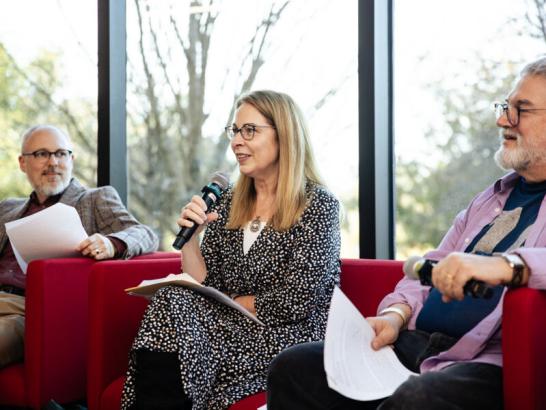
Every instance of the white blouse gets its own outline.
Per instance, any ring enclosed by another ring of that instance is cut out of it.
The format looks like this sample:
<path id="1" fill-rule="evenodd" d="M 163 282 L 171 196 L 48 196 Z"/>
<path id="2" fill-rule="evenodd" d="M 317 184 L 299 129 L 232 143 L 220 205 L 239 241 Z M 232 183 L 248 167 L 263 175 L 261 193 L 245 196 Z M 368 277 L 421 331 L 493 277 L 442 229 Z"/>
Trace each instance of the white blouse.
<path id="1" fill-rule="evenodd" d="M 252 223 L 252 221 L 248 222 L 244 229 L 243 236 L 243 251 L 244 255 L 246 255 L 253 243 L 254 243 L 266 224 L 267 222 L 259 220 L 259 229 L 255 232 L 250 231 L 250 226 Z"/>

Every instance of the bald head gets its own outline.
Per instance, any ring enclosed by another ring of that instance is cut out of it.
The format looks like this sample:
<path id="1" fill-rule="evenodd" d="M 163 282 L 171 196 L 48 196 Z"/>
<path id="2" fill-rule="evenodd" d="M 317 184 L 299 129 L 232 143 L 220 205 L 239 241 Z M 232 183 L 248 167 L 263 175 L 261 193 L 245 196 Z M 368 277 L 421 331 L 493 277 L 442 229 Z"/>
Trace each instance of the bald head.
<path id="1" fill-rule="evenodd" d="M 25 173 L 38 198 L 41 203 L 45 201 L 47 197 L 62 193 L 69 185 L 72 174 L 73 163 L 72 144 L 67 134 L 55 126 L 49 125 L 37 125 L 29 129 L 23 134 L 22 141 L 22 150 L 19 160 L 20 169 Z"/>
<path id="2" fill-rule="evenodd" d="M 72 150 L 72 144 L 70 138 L 67 133 L 66 133 L 59 128 L 55 126 L 47 124 L 43 124 L 37 125 L 31 127 L 24 132 L 22 136 L 21 153 L 28 152 L 27 148 L 32 137 L 39 134 L 46 133 L 54 135 L 60 140 L 63 140 L 66 149 Z"/>

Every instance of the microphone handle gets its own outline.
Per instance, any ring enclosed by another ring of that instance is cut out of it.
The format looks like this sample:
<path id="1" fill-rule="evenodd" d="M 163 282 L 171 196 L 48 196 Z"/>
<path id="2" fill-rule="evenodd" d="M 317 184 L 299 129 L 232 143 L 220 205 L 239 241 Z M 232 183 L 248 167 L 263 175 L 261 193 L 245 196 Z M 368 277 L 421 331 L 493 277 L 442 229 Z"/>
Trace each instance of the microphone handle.
<path id="1" fill-rule="evenodd" d="M 475 298 L 481 298 L 488 299 L 493 296 L 493 289 L 484 282 L 479 280 L 471 279 L 464 285 L 463 290 L 464 294 L 469 295 Z M 422 267 L 418 271 L 418 276 L 421 284 L 427 286 L 433 286 L 431 277 L 433 268 L 436 263 L 435 261 L 426 260 Z"/>
<path id="2" fill-rule="evenodd" d="M 464 285 L 463 290 L 464 294 L 469 295 L 475 298 L 479 298 L 490 299 L 493 295 L 493 289 L 484 282 L 479 280 L 471 279 Z"/>
<path id="3" fill-rule="evenodd" d="M 193 226 L 189 227 L 182 227 L 178 233 L 172 245 L 176 250 L 180 250 L 193 235 L 197 229 L 199 225 L 194 222 Z M 213 193 L 209 191 L 204 188 L 205 192 L 202 197 L 206 205 L 208 210 L 213 203 L 217 200 Z"/>

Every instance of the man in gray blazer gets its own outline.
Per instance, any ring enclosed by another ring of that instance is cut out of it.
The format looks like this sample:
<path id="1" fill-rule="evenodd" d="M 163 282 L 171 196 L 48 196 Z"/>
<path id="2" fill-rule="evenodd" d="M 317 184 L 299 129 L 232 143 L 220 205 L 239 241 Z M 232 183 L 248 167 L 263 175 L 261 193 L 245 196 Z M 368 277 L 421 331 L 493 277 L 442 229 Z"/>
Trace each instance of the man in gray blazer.
<path id="1" fill-rule="evenodd" d="M 23 135 L 19 166 L 26 175 L 33 189 L 29 198 L 6 199 L 0 202 L 0 367 L 21 360 L 23 355 L 25 276 L 18 265 L 5 230 L 5 223 L 33 214 L 59 202 L 75 208 L 89 237 L 80 243 L 77 249 L 82 255 L 98 260 L 117 258 L 129 258 L 133 256 L 158 250 L 158 238 L 150 228 L 139 223 L 126 209 L 114 188 L 110 186 L 89 189 L 82 186 L 72 175 L 74 159 L 72 144 L 68 135 L 56 127 L 49 125 L 39 125 L 31 128 Z"/>

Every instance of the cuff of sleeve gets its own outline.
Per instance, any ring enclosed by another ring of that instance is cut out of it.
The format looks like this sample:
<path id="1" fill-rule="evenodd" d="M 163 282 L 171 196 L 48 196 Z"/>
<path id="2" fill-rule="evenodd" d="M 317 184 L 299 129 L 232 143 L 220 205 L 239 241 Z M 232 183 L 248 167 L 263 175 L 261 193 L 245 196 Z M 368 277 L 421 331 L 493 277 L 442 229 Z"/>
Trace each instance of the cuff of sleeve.
<path id="1" fill-rule="evenodd" d="M 107 237 L 111 242 L 113 245 L 115 249 L 114 258 L 121 258 L 125 253 L 127 249 L 127 245 L 121 240 L 117 238 L 111 236 L 107 236 Z"/>
<path id="2" fill-rule="evenodd" d="M 399 315 L 402 319 L 402 328 L 404 328 L 407 324 L 409 320 L 407 319 L 409 319 L 403 310 L 399 308 L 392 306 L 391 306 L 384 309 L 382 309 L 379 313 L 380 316 L 387 313 L 395 313 Z"/>

